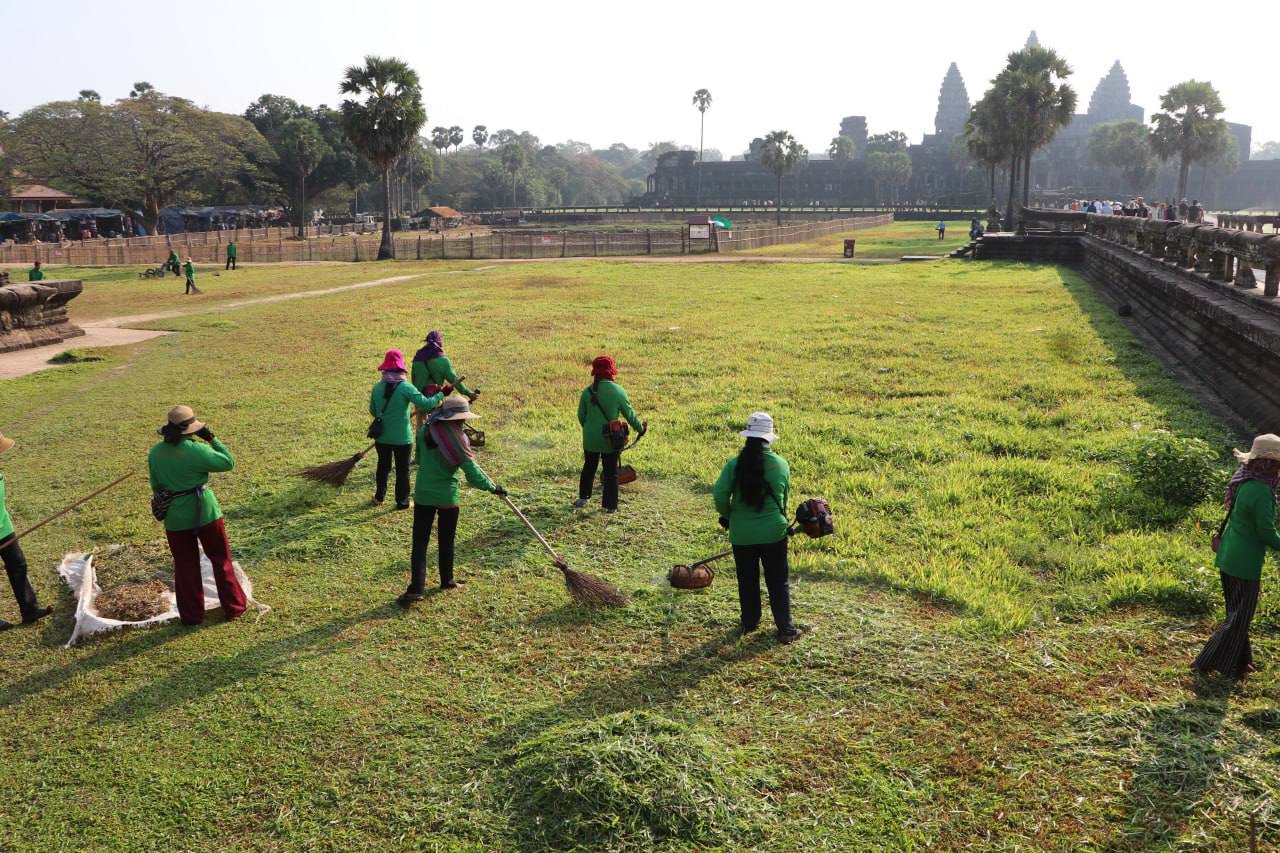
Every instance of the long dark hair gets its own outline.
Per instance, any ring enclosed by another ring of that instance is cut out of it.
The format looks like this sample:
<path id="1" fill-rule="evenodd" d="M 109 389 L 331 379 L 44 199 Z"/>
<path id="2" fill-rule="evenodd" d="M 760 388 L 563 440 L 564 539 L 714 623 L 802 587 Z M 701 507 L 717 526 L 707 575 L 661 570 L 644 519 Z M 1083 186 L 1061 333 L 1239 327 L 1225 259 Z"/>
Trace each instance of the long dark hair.
<path id="1" fill-rule="evenodd" d="M 745 445 L 738 455 L 735 471 L 735 484 L 743 500 L 758 511 L 763 509 L 767 488 L 764 476 L 764 452 L 767 444 L 763 438 L 746 438 Z"/>
<path id="2" fill-rule="evenodd" d="M 184 433 L 185 427 L 181 425 L 166 423 L 160 429 L 161 434 L 165 442 L 172 444 L 179 444 L 187 437 Z"/>

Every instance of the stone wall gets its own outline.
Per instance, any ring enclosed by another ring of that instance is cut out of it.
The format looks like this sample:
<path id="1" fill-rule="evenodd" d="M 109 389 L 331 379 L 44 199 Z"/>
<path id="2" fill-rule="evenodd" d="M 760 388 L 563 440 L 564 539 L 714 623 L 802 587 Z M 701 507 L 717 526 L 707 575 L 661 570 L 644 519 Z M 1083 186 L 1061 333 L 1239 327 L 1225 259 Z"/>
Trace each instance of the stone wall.
<path id="1" fill-rule="evenodd" d="M 47 280 L 35 283 L 4 284 L 0 289 L 0 353 L 58 343 L 73 337 L 84 335 L 84 331 L 70 322 L 67 303 L 82 292 L 83 286 L 80 280 Z"/>

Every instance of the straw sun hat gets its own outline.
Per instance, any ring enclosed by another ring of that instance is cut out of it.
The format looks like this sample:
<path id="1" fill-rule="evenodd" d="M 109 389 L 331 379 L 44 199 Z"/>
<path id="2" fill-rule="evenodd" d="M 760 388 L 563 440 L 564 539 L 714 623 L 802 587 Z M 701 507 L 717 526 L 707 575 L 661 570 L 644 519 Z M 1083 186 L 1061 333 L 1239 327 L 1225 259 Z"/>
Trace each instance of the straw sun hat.
<path id="1" fill-rule="evenodd" d="M 167 420 L 169 425 L 184 427 L 182 435 L 192 435 L 204 428 L 205 424 L 197 420 L 191 407 L 183 405 L 174 406 L 169 412 Z M 163 432 L 163 428 L 159 431 Z"/>
<path id="2" fill-rule="evenodd" d="M 0 453 L 5 452 L 15 446 L 15 441 L 1 434 L 0 435 Z"/>
<path id="3" fill-rule="evenodd" d="M 447 421 L 461 421 L 473 419 L 481 416 L 471 412 L 467 398 L 455 392 L 443 401 L 437 410 L 433 412 L 431 418 L 432 422 Z"/>
<path id="4" fill-rule="evenodd" d="M 766 412 L 755 412 L 749 417 L 746 429 L 740 432 L 740 436 L 746 438 L 758 438 L 770 443 L 776 441 L 778 437 L 773 431 L 774 425 L 772 417 Z"/>
<path id="5" fill-rule="evenodd" d="M 1265 459 L 1280 460 L 1280 436 L 1273 434 L 1265 434 L 1256 437 L 1253 441 L 1250 451 L 1246 453 L 1239 450 L 1232 451 L 1239 462 L 1246 464 L 1257 459 Z"/>

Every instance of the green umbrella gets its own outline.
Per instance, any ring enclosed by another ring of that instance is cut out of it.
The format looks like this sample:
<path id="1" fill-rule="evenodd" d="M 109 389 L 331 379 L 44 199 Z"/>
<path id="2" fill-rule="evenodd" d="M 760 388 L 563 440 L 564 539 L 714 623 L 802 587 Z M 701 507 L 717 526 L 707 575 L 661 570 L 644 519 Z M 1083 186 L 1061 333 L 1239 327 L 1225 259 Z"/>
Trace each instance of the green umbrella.
<path id="1" fill-rule="evenodd" d="M 711 222 L 722 229 L 729 230 L 733 228 L 733 222 L 722 216 L 716 216 L 711 219 Z"/>

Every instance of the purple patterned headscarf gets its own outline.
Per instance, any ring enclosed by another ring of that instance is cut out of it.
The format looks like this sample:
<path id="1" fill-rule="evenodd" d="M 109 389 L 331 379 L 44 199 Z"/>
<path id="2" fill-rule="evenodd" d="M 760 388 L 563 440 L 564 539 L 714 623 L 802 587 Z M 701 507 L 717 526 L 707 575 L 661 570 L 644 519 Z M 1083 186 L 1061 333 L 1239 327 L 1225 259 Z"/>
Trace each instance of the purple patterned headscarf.
<path id="1" fill-rule="evenodd" d="M 1241 465 L 1233 475 L 1227 487 L 1223 505 L 1227 510 L 1233 504 L 1237 490 L 1243 483 L 1252 480 L 1260 481 L 1270 489 L 1274 497 L 1280 484 L 1280 470 L 1268 476 L 1265 476 L 1254 470 L 1248 462 Z"/>
<path id="2" fill-rule="evenodd" d="M 426 336 L 425 345 L 416 352 L 413 361 L 425 362 L 443 355 L 443 344 L 442 337 L 439 331 L 433 330 Z"/>

